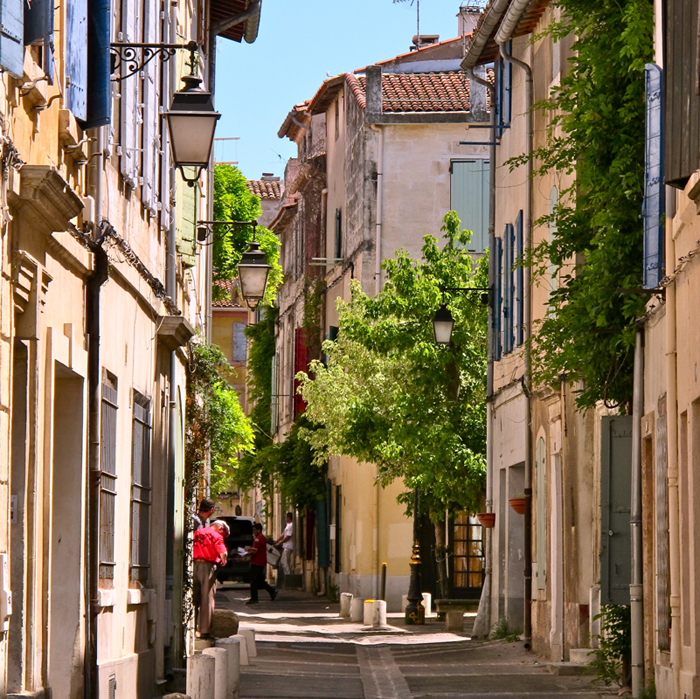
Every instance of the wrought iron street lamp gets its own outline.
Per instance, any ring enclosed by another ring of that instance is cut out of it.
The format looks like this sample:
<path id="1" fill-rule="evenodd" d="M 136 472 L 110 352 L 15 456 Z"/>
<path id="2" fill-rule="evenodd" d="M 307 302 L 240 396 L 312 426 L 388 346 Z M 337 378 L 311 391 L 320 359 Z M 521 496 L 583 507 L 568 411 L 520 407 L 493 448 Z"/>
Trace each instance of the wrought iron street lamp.
<path id="1" fill-rule="evenodd" d="M 422 565 L 420 555 L 419 530 L 419 490 L 415 487 L 414 492 L 413 525 L 413 541 L 412 554 L 410 562 L 410 576 L 409 589 L 407 597 L 407 605 L 405 611 L 405 623 L 408 625 L 423 625 L 425 622 L 425 609 L 422 603 L 423 599 L 421 589 L 421 569 Z"/>
<path id="2" fill-rule="evenodd" d="M 432 321 L 433 325 L 434 339 L 436 344 L 447 345 L 451 343 L 454 326 L 454 320 L 450 311 L 447 307 L 445 296 L 445 292 L 456 292 L 465 293 L 478 291 L 481 292 L 481 304 L 488 305 L 490 298 L 490 289 L 483 287 L 440 287 L 442 294 L 442 301 Z"/>

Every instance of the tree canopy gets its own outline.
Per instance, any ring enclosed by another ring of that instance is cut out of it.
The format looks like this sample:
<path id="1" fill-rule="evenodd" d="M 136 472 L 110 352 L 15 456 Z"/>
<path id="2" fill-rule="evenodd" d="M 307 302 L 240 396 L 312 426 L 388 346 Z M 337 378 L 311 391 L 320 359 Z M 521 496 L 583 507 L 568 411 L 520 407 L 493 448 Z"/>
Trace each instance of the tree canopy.
<path id="1" fill-rule="evenodd" d="M 408 488 L 420 487 L 423 505 L 440 520 L 446 510 L 476 510 L 482 498 L 485 478 L 487 312 L 477 293 L 447 293 L 448 305 L 456 322 L 451 346 L 437 346 L 433 339 L 432 319 L 442 299 L 441 287 L 487 287 L 487 260 L 475 267 L 465 247 L 471 233 L 461 230 L 456 212 L 449 212 L 444 219 L 445 247 L 441 250 L 435 236 L 425 236 L 421 262 L 414 261 L 404 250 L 383 264 L 386 282 L 380 294 L 370 299 L 355 281 L 350 302 L 339 302 L 339 331 L 337 340 L 324 342 L 325 362 L 313 361 L 307 374 L 299 374 L 308 419 L 320 429 L 302 432 L 312 446 L 316 462 L 325 462 L 330 455 L 345 455 L 377 464 L 382 485 L 401 477 Z M 411 500 L 406 493 L 402 499 L 410 510 Z"/>
<path id="2" fill-rule="evenodd" d="M 236 166 L 221 164 L 215 166 L 214 187 L 214 221 L 256 221 L 262 212 L 259 198 L 248 189 L 245 177 Z M 221 300 L 228 295 L 227 287 L 219 283 L 233 279 L 236 275 L 238 263 L 253 237 L 253 226 L 215 226 L 212 237 L 213 251 L 213 294 L 214 300 Z M 274 302 L 277 288 L 282 281 L 282 271 L 279 261 L 279 240 L 273 232 L 259 225 L 255 232 L 255 240 L 260 243 L 260 249 L 265 253 L 267 261 L 272 267 L 268 280 L 268 284 L 264 304 L 269 305 Z"/>

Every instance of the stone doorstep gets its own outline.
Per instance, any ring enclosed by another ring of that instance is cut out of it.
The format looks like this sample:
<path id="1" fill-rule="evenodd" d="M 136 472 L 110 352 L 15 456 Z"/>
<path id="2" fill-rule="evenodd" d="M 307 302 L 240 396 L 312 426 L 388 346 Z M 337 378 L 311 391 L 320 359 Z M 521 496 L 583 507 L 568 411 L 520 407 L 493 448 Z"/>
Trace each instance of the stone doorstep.
<path id="1" fill-rule="evenodd" d="M 576 649 L 569 649 L 570 662 L 582 665 L 590 665 L 592 658 L 590 654 L 593 652 L 591 648 L 580 648 Z"/>
<path id="2" fill-rule="evenodd" d="M 593 669 L 588 665 L 584 665 L 574 662 L 550 662 L 546 664 L 547 668 L 551 674 L 562 676 L 573 676 L 593 674 Z"/>

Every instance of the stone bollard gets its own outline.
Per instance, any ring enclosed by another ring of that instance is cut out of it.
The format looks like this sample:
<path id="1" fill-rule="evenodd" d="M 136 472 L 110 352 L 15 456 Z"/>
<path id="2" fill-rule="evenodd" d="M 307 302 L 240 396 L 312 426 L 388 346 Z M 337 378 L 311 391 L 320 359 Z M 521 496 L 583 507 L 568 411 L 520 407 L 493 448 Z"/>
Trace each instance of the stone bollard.
<path id="1" fill-rule="evenodd" d="M 375 599 L 369 599 L 364 601 L 363 610 L 363 626 L 372 626 L 374 610 Z"/>
<path id="2" fill-rule="evenodd" d="M 239 629 L 239 633 L 245 636 L 247 645 L 248 657 L 251 658 L 256 657 L 257 655 L 255 640 L 255 630 L 243 627 Z"/>
<path id="3" fill-rule="evenodd" d="M 227 699 L 228 661 L 228 654 L 226 650 L 221 648 L 211 647 L 203 650 L 202 654 L 212 656 L 215 660 L 215 683 L 214 699 Z"/>
<path id="4" fill-rule="evenodd" d="M 191 698 L 186 695 L 181 693 L 172 693 L 170 694 L 166 695 L 162 698 L 164 699 L 189 699 Z"/>
<path id="5" fill-rule="evenodd" d="M 386 602 L 383 600 L 373 600 L 371 624 L 373 628 L 385 627 L 387 625 L 386 620 Z"/>
<path id="6" fill-rule="evenodd" d="M 353 596 L 351 593 L 341 593 L 340 600 L 340 611 L 339 616 L 342 618 L 350 618 L 350 609 Z"/>
<path id="7" fill-rule="evenodd" d="M 363 621 L 364 607 L 364 600 L 360 598 L 354 598 L 351 600 L 350 613 L 351 622 L 360 623 Z"/>
<path id="8" fill-rule="evenodd" d="M 214 658 L 209 655 L 199 654 L 187 658 L 187 670 L 186 693 L 191 699 L 215 699 L 215 670 L 216 662 Z"/>
<path id="9" fill-rule="evenodd" d="M 247 648 L 247 642 L 245 636 L 241 633 L 230 637 L 239 641 L 240 657 L 240 665 L 241 667 L 250 665 L 249 658 Z"/>
<path id="10" fill-rule="evenodd" d="M 425 617 L 432 615 L 432 597 L 431 593 L 422 593 L 423 600 L 423 604 L 425 611 Z"/>
<path id="11" fill-rule="evenodd" d="M 240 641 L 234 637 L 216 640 L 216 648 L 223 648 L 227 651 L 228 671 L 228 679 L 226 699 L 239 699 L 240 695 Z"/>
<path id="12" fill-rule="evenodd" d="M 460 610 L 450 610 L 445 613 L 445 631 L 462 632 L 464 627 L 464 612 Z"/>

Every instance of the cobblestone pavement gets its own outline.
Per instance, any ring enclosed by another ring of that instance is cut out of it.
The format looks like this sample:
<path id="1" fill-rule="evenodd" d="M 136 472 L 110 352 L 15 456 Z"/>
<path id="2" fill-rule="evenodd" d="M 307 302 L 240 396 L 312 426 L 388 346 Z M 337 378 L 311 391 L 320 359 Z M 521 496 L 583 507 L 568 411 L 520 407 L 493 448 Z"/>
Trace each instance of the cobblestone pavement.
<path id="1" fill-rule="evenodd" d="M 389 615 L 389 627 L 378 632 L 337 618 L 338 605 L 300 593 L 282 590 L 274 603 L 267 601 L 246 607 L 247 589 L 226 588 L 217 594 L 217 606 L 233 609 L 244 623 L 255 628 L 258 652 L 251 665 L 242 668 L 241 699 L 500 699 L 516 697 L 527 699 L 599 699 L 603 694 L 591 684 L 591 678 L 553 675 L 548 670 L 545 662 L 523 649 L 520 643 L 470 641 L 467 634 L 444 633 L 439 622 L 431 620 L 423 627 L 404 627 L 400 615 Z"/>

